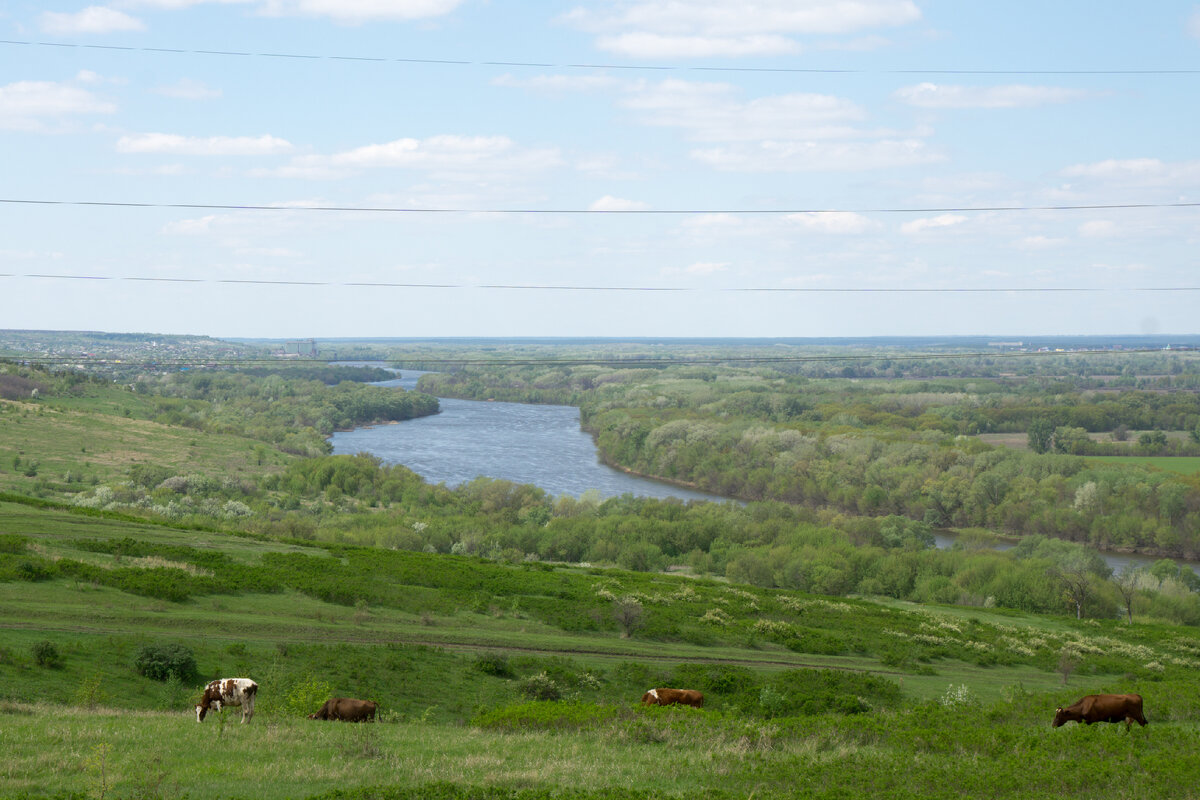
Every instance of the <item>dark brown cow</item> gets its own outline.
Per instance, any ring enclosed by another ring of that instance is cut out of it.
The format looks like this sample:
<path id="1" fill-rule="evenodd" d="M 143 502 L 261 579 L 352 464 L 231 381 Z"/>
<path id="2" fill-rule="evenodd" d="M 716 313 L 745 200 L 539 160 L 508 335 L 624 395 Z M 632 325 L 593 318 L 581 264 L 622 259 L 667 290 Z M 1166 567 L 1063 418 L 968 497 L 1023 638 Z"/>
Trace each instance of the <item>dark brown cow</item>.
<path id="1" fill-rule="evenodd" d="M 1069 707 L 1056 709 L 1053 727 L 1058 727 L 1069 721 L 1082 722 L 1089 725 L 1096 722 L 1126 723 L 1127 732 L 1135 720 L 1143 727 L 1148 723 L 1143 714 L 1143 698 L 1137 694 L 1094 694 L 1085 696 Z"/>
<path id="2" fill-rule="evenodd" d="M 354 722 L 375 721 L 378 704 L 373 701 L 368 701 L 349 698 L 331 698 L 324 703 L 320 710 L 313 714 L 309 715 L 308 719 L 347 721 Z"/>
<path id="3" fill-rule="evenodd" d="M 704 698 L 701 692 L 694 690 L 667 688 L 655 688 L 646 692 L 642 697 L 641 704 L 650 705 L 664 705 L 681 704 L 699 708 L 703 706 Z"/>

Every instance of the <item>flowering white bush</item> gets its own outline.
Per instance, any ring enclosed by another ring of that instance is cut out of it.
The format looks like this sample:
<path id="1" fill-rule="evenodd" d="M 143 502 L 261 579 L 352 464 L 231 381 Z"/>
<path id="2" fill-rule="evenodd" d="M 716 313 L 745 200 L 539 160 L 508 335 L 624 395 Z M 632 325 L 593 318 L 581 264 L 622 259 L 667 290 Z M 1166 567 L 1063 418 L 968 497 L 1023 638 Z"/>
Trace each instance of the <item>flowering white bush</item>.
<path id="1" fill-rule="evenodd" d="M 947 707 L 952 707 L 976 703 L 976 699 L 965 684 L 957 686 L 950 684 L 945 694 L 940 698 L 938 702 Z"/>
<path id="2" fill-rule="evenodd" d="M 720 625 L 730 625 L 731 619 L 727 613 L 721 609 L 714 608 L 707 611 L 700 619 L 700 621 Z"/>

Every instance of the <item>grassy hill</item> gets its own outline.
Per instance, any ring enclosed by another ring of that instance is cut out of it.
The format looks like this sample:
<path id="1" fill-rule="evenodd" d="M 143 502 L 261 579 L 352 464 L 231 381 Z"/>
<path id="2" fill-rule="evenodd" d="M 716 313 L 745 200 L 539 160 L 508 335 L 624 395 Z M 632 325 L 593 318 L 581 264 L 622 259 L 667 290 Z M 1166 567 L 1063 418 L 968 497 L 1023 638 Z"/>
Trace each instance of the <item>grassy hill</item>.
<path id="1" fill-rule="evenodd" d="M 683 577 L 561 565 L 506 565 L 474 558 L 258 538 L 156 525 L 100 513 L 0 501 L 0 723 L 7 749 L 0 776 L 6 797 L 404 797 L 881 796 L 1192 796 L 1197 778 L 1200 642 L 1185 628 L 1039 617 L 979 608 L 935 607 L 830 598 Z M 1049 728 L 1054 708 L 1091 691 L 1140 691 L 1152 726 L 1128 734 L 1116 726 Z M 252 676 L 263 687 L 258 712 L 249 726 L 235 725 L 236 711 L 198 726 L 190 709 L 203 680 L 233 674 Z M 368 697 L 382 702 L 384 724 L 371 727 L 310 722 L 304 717 L 329 695 Z M 182 680 L 153 681 L 134 667 L 142 648 L 180 644 L 194 653 L 196 670 Z M 640 693 L 652 685 L 685 685 L 706 691 L 704 711 L 637 708 Z M 622 626 L 615 610 L 641 609 Z M 214 752 L 243 754 L 237 758 L 197 756 Z"/>

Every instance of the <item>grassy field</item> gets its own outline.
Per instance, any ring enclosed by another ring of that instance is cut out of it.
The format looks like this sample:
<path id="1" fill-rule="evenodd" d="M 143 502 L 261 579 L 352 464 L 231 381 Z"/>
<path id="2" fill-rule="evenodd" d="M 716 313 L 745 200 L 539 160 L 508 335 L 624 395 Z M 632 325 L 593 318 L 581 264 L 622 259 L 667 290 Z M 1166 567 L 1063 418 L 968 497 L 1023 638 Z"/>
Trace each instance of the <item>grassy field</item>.
<path id="1" fill-rule="evenodd" d="M 1178 473 L 1185 475 L 1194 475 L 1200 472 L 1200 457 L 1164 457 L 1142 456 L 1096 456 L 1088 457 L 1088 461 L 1092 461 L 1121 464 L 1135 464 Z"/>
<path id="2" fill-rule="evenodd" d="M 0 501 L 0 725 L 0 796 L 94 798 L 492 797 L 497 798 L 754 797 L 1192 797 L 1200 778 L 1200 641 L 1184 628 L 1033 616 L 1000 610 L 827 598 L 682 577 L 549 565 L 506 565 L 469 558 L 267 540 Z M 1054 707 L 1094 691 L 1140 691 L 1152 726 L 1127 733 L 1117 725 L 1050 727 Z M 204 679 L 247 674 L 263 687 L 254 721 L 240 726 L 236 709 L 198 726 L 191 707 Z M 179 644 L 194 652 L 198 671 L 187 680 L 152 681 L 133 666 L 142 647 Z M 382 703 L 382 723 L 370 726 L 310 722 L 304 719 L 329 695 L 368 697 Z M 689 685 L 707 692 L 704 711 L 638 708 L 639 695 L 652 685 Z M 611 597 L 640 597 L 647 625 L 626 637 L 611 620 Z M 161 574 L 192 592 L 176 601 L 155 596 Z M 559 700 L 530 702 L 530 687 L 548 685 Z M 1067 650 L 1078 659 L 1066 680 L 1058 665 Z M 37 659 L 48 642 L 57 656 L 50 664 Z M 268 591 L 238 591 L 235 578 Z M 342 581 L 370 597 L 341 594 Z"/>
<path id="3" fill-rule="evenodd" d="M 1200 732 L 1193 723 L 1153 720 L 1150 727 L 1128 733 L 1116 726 L 1051 728 L 1026 696 L 983 706 L 969 700 L 953 705 L 932 703 L 899 711 L 849 717 L 831 715 L 774 721 L 749 720 L 711 712 L 609 708 L 587 729 L 550 730 L 536 725 L 514 732 L 415 721 L 360 725 L 312 722 L 259 716 L 246 726 L 227 719 L 199 726 L 185 713 L 96 710 L 15 704 L 1 706 L 5 752 L 0 774 L 7 796 L 249 798 L 334 797 L 725 797 L 1076 798 L 1195 797 L 1194 753 L 1200 751 Z"/>
<path id="4" fill-rule="evenodd" d="M 149 412 L 144 400 L 133 394 L 121 395 L 128 407 L 117 409 L 110 398 L 84 399 L 67 398 L 33 404 L 0 399 L 0 489 L 27 492 L 36 487 L 38 480 L 55 484 L 122 481 L 134 464 L 155 464 L 183 473 L 197 471 L 221 476 L 270 472 L 293 458 L 252 439 L 230 435 L 206 433 L 160 424 L 144 418 Z M 26 474 L 31 464 L 37 467 L 34 475 Z"/>

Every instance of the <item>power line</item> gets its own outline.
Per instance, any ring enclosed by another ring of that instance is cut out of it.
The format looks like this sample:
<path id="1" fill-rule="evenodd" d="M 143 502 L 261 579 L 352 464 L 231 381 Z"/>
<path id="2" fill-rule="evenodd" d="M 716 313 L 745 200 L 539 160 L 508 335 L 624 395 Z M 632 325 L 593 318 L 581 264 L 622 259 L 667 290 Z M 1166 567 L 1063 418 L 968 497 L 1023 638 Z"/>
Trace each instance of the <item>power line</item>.
<path id="1" fill-rule="evenodd" d="M 1200 75 L 1200 69 L 1173 69 L 1159 68 L 1137 69 L 943 69 L 935 68 L 879 69 L 808 68 L 792 67 L 735 67 L 729 66 L 592 63 L 561 63 L 526 61 L 476 60 L 399 57 L 381 57 L 177 48 L 138 47 L 60 42 L 13 40 L 0 40 L 0 45 L 69 49 L 82 49 L 132 53 L 146 53 L 176 55 L 198 55 L 216 57 L 290 59 L 316 61 L 320 60 L 448 66 L 488 66 L 551 69 L 601 69 L 663 72 L 678 71 L 805 74 L 962 75 L 1020 76 L 1025 75 Z"/>
<path id="2" fill-rule="evenodd" d="M 0 278 L 14 278 L 108 282 L 131 282 L 276 286 L 372 288 L 477 290 L 603 292 L 689 293 L 706 292 L 731 293 L 846 294 L 984 294 L 1017 293 L 1191 292 L 1200 291 L 1200 286 L 1109 286 L 1085 285 L 1050 287 L 1021 286 L 1007 287 L 864 287 L 855 286 L 817 287 L 693 287 L 603 285 L 473 283 L 428 283 L 373 281 L 335 281 L 239 278 L 233 279 L 181 277 L 113 276 L 59 273 L 0 273 Z"/>
<path id="3" fill-rule="evenodd" d="M 616 215 L 691 215 L 714 214 L 747 215 L 842 214 L 912 214 L 994 212 L 1047 212 L 1190 208 L 1200 207 L 1200 202 L 1082 204 L 1032 206 L 1000 206 L 890 207 L 833 209 L 829 208 L 772 208 L 768 209 L 736 208 L 649 209 L 643 208 L 611 209 L 573 208 L 492 208 L 290 205 L 127 202 L 119 201 L 43 200 L 24 198 L 0 198 L 0 204 L 20 205 L 240 211 L 358 212 L 404 214 Z"/>

